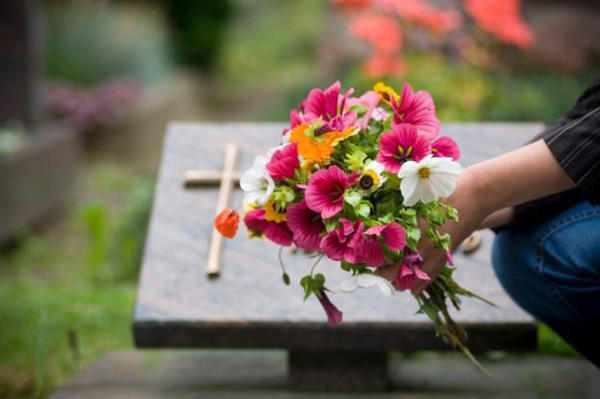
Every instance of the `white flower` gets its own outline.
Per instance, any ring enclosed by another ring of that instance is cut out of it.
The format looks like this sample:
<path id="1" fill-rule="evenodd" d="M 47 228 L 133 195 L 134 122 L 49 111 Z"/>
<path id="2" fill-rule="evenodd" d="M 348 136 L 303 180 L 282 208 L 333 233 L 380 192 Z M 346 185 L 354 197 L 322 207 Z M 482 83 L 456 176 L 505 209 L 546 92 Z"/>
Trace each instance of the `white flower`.
<path id="1" fill-rule="evenodd" d="M 388 179 L 381 174 L 385 169 L 383 165 L 377 161 L 372 160 L 365 164 L 363 169 L 361 178 L 359 181 L 359 186 L 364 189 L 376 190 Z"/>
<path id="2" fill-rule="evenodd" d="M 244 201 L 251 203 L 255 202 L 259 205 L 264 204 L 269 198 L 273 191 L 275 186 L 273 181 L 266 168 L 269 158 L 259 155 L 254 160 L 252 167 L 244 172 L 240 181 L 240 186 L 244 193 Z"/>
<path id="3" fill-rule="evenodd" d="M 412 206 L 419 202 L 425 203 L 448 197 L 454 190 L 456 186 L 455 180 L 461 174 L 461 168 L 460 164 L 447 157 L 433 157 L 430 154 L 418 162 L 410 161 L 404 163 L 397 175 L 401 180 L 400 188 L 404 199 L 402 203 L 406 206 Z"/>
<path id="4" fill-rule="evenodd" d="M 395 293 L 395 289 L 391 283 L 386 279 L 373 274 L 361 274 L 356 276 L 352 276 L 343 281 L 340 286 L 339 290 L 345 292 L 352 292 L 360 288 L 368 288 L 373 286 L 377 286 L 382 293 L 387 296 L 391 296 Z"/>

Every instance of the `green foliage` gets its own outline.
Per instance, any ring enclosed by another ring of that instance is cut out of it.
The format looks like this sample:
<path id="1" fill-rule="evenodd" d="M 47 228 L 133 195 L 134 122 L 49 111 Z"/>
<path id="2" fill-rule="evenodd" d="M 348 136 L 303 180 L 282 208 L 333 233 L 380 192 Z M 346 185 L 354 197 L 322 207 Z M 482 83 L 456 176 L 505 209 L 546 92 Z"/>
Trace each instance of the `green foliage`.
<path id="1" fill-rule="evenodd" d="M 108 349 L 132 347 L 130 326 L 136 289 L 135 279 L 139 268 L 144 238 L 152 196 L 152 181 L 146 177 L 133 175 L 125 170 L 104 166 L 86 172 L 86 180 L 93 186 L 85 190 L 90 197 L 74 211 L 63 224 L 50 235 L 30 235 L 23 238 L 16 249 L 0 257 L 0 318 L 3 332 L 0 336 L 0 397 L 44 397 L 56 386 Z"/>
<path id="2" fill-rule="evenodd" d="M 303 277 L 300 281 L 300 285 L 301 285 L 304 291 L 304 299 L 306 300 L 312 294 L 318 297 L 321 297 L 321 292 L 325 289 L 324 285 L 325 281 L 324 275 L 320 273 L 313 275 L 307 275 Z"/>
<path id="3" fill-rule="evenodd" d="M 232 10 L 232 5 L 230 0 L 209 1 L 187 0 L 163 0 L 175 41 L 176 57 L 181 61 L 192 65 L 206 68 L 214 66 L 217 57 L 222 46 L 227 24 L 230 18 Z"/>
<path id="4" fill-rule="evenodd" d="M 159 81 L 170 71 L 172 63 L 169 54 L 166 27 L 156 10 L 147 7 L 116 5 L 109 2 L 83 2 L 69 1 L 52 3 L 47 6 L 46 54 L 47 75 L 53 79 L 66 80 L 81 84 L 95 84 L 115 76 L 127 75 L 136 77 L 145 83 L 150 84 Z"/>
<path id="5" fill-rule="evenodd" d="M 288 186 L 277 186 L 273 192 L 270 198 L 273 202 L 276 208 L 281 211 L 285 209 L 290 204 L 294 202 L 295 198 L 295 192 L 293 188 Z"/>

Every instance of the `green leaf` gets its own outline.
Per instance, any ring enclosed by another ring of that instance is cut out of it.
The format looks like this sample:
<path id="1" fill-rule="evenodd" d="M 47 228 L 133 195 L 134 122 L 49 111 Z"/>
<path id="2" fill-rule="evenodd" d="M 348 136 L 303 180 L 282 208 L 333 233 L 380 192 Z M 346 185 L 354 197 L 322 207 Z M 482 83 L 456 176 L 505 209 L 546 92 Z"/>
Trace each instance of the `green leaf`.
<path id="1" fill-rule="evenodd" d="M 371 209 L 371 203 L 367 201 L 362 201 L 357 205 L 356 210 L 357 214 L 364 217 L 368 217 L 370 215 Z"/>
<path id="2" fill-rule="evenodd" d="M 459 217 L 457 209 L 449 205 L 446 205 L 446 215 L 449 220 L 458 221 L 459 219 Z"/>
<path id="3" fill-rule="evenodd" d="M 324 219 L 323 222 L 324 224 L 327 232 L 329 232 L 337 228 L 338 224 L 338 218 L 336 217 L 332 217 L 334 218 Z"/>
<path id="4" fill-rule="evenodd" d="M 361 104 L 354 104 L 348 109 L 357 113 L 359 118 L 360 117 L 363 116 L 367 111 L 367 107 Z"/>
<path id="5" fill-rule="evenodd" d="M 344 158 L 345 163 L 349 170 L 356 171 L 362 170 L 363 166 L 364 166 L 364 162 L 367 157 L 367 155 L 361 148 L 356 146 L 352 146 L 350 151 L 346 153 L 345 160 Z"/>
<path id="6" fill-rule="evenodd" d="M 293 188 L 288 186 L 277 186 L 273 192 L 270 198 L 271 198 L 277 210 L 281 211 L 285 209 L 290 204 L 295 201 L 295 192 Z"/>
<path id="7" fill-rule="evenodd" d="M 406 228 L 407 240 L 407 244 L 410 249 L 414 251 L 416 251 L 416 249 L 421 237 L 421 232 L 419 228 L 414 226 L 410 226 Z"/>
<path id="8" fill-rule="evenodd" d="M 358 205 L 362 198 L 358 191 L 351 189 L 349 189 L 345 191 L 343 195 L 344 201 L 353 207 L 355 207 Z"/>

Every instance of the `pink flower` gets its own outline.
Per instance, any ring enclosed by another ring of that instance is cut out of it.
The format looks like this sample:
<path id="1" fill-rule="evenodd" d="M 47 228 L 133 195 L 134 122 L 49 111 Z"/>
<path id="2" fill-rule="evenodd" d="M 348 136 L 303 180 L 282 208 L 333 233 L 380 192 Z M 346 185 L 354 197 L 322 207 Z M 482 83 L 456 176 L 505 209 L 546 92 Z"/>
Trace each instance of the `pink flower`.
<path id="1" fill-rule="evenodd" d="M 313 211 L 308 207 L 304 199 L 300 202 L 289 206 L 287 210 L 287 224 L 293 234 L 293 238 L 296 245 L 300 248 L 307 250 L 315 251 L 320 250 L 321 234 L 325 229 L 320 214 Z"/>
<path id="2" fill-rule="evenodd" d="M 363 238 L 357 248 L 358 258 L 367 265 L 374 267 L 378 267 L 383 265 L 385 260 L 383 251 L 379 242 L 373 237 L 365 239 Z"/>
<path id="3" fill-rule="evenodd" d="M 392 173 L 397 173 L 400 169 L 403 163 L 409 160 L 417 162 L 422 159 L 430 153 L 430 143 L 426 138 L 419 135 L 415 126 L 404 124 L 393 126 L 391 131 L 386 132 L 381 136 L 379 146 L 379 153 L 376 160 L 383 164 L 386 170 Z"/>
<path id="4" fill-rule="evenodd" d="M 291 179 L 294 178 L 294 173 L 300 166 L 297 149 L 297 143 L 291 143 L 273 154 L 270 161 L 266 166 L 269 173 L 274 180 L 280 182 L 287 178 Z"/>
<path id="5" fill-rule="evenodd" d="M 327 256 L 333 260 L 344 260 L 350 263 L 360 263 L 363 257 L 358 254 L 363 241 L 362 234 L 364 230 L 364 225 L 361 219 L 354 223 L 347 219 L 341 218 L 340 222 L 343 226 L 329 232 L 321 241 L 320 247 Z"/>
<path id="6" fill-rule="evenodd" d="M 290 112 L 290 126 L 283 129 L 282 134 L 282 135 L 286 135 L 289 131 L 293 129 L 297 126 L 303 123 L 301 116 L 296 109 L 291 109 Z"/>
<path id="7" fill-rule="evenodd" d="M 417 280 L 423 280 L 427 281 L 431 278 L 423 271 L 419 267 L 423 260 L 418 253 L 410 253 L 405 256 L 403 263 L 395 279 L 394 284 L 398 290 L 414 289 L 416 286 Z"/>
<path id="8" fill-rule="evenodd" d="M 367 109 L 362 119 L 359 124 L 359 127 L 362 129 L 366 128 L 373 112 L 379 103 L 380 99 L 379 95 L 373 91 L 368 91 L 359 98 L 352 98 L 348 99 L 348 106 L 350 107 L 353 105 L 361 105 L 367 108 Z"/>
<path id="9" fill-rule="evenodd" d="M 394 251 L 399 251 L 404 249 L 406 245 L 406 232 L 402 226 L 395 222 L 394 222 L 384 225 L 373 226 L 366 230 L 364 234 L 367 235 L 381 236 L 385 245 L 389 250 Z"/>
<path id="10" fill-rule="evenodd" d="M 290 246 L 292 242 L 292 233 L 285 222 L 279 223 L 266 220 L 264 209 L 256 209 L 248 212 L 244 217 L 244 221 L 248 230 L 255 235 L 263 235 L 277 244 L 284 246 Z"/>
<path id="11" fill-rule="evenodd" d="M 361 219 L 354 223 L 343 218 L 339 220 L 343 227 L 333 230 L 326 235 L 321 242 L 321 248 L 328 257 L 334 260 L 342 260 L 354 264 L 362 263 L 363 262 L 369 266 L 378 267 L 384 263 L 384 255 L 380 243 L 373 237 L 365 239 L 363 235 L 364 231 L 364 225 Z"/>
<path id="12" fill-rule="evenodd" d="M 425 91 L 419 91 L 415 93 L 409 84 L 405 82 L 403 88 L 399 101 L 391 98 L 391 105 L 394 111 L 393 125 L 397 125 L 407 123 L 415 126 L 418 130 L 419 134 L 432 141 L 438 135 L 440 128 L 440 123 L 435 114 L 435 106 L 431 95 Z"/>
<path id="13" fill-rule="evenodd" d="M 343 210 L 343 194 L 346 189 L 357 181 L 359 175 L 355 173 L 348 175 L 337 166 L 333 165 L 326 169 L 319 170 L 312 175 L 308 182 L 308 186 L 305 192 L 305 197 L 307 205 L 310 209 L 321 214 L 322 218 L 326 219 L 331 217 Z"/>
<path id="14" fill-rule="evenodd" d="M 299 118 L 305 123 L 310 124 L 320 119 L 325 123 L 315 132 L 322 134 L 331 131 L 342 131 L 354 125 L 357 119 L 357 115 L 355 112 L 346 110 L 346 103 L 349 96 L 353 93 L 353 89 L 349 89 L 343 96 L 340 95 L 341 83 L 337 81 L 324 91 L 318 88 L 311 90 L 306 100 L 302 101 L 301 108 L 302 114 Z"/>
<path id="15" fill-rule="evenodd" d="M 434 140 L 431 144 L 431 152 L 434 157 L 448 157 L 454 160 L 458 160 L 460 157 L 460 151 L 458 145 L 455 140 L 448 136 L 442 136 Z"/>
<path id="16" fill-rule="evenodd" d="M 341 322 L 343 318 L 343 314 L 329 299 L 326 294 L 324 290 L 321 290 L 317 296 L 322 306 L 325 311 L 328 318 L 328 324 L 337 324 Z"/>

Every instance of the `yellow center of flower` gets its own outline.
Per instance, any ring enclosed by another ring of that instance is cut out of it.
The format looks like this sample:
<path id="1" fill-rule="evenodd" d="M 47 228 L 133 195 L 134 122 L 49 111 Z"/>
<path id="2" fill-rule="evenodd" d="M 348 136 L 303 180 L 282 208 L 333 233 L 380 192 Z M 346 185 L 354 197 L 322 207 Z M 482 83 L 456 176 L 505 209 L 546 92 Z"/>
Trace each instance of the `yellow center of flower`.
<path id="1" fill-rule="evenodd" d="M 272 221 L 278 223 L 285 222 L 287 219 L 287 215 L 285 211 L 283 212 L 279 212 L 271 201 L 267 201 L 269 202 L 266 202 L 263 208 L 265 211 L 265 219 L 269 221 Z"/>
<path id="2" fill-rule="evenodd" d="M 380 180 L 379 176 L 375 171 L 371 170 L 368 170 L 364 171 L 362 176 L 359 182 L 360 187 L 364 189 L 378 188 L 380 184 Z"/>
<path id="3" fill-rule="evenodd" d="M 429 168 L 424 167 L 424 168 L 419 169 L 418 173 L 420 178 L 425 179 L 429 178 L 431 174 L 431 172 Z"/>

